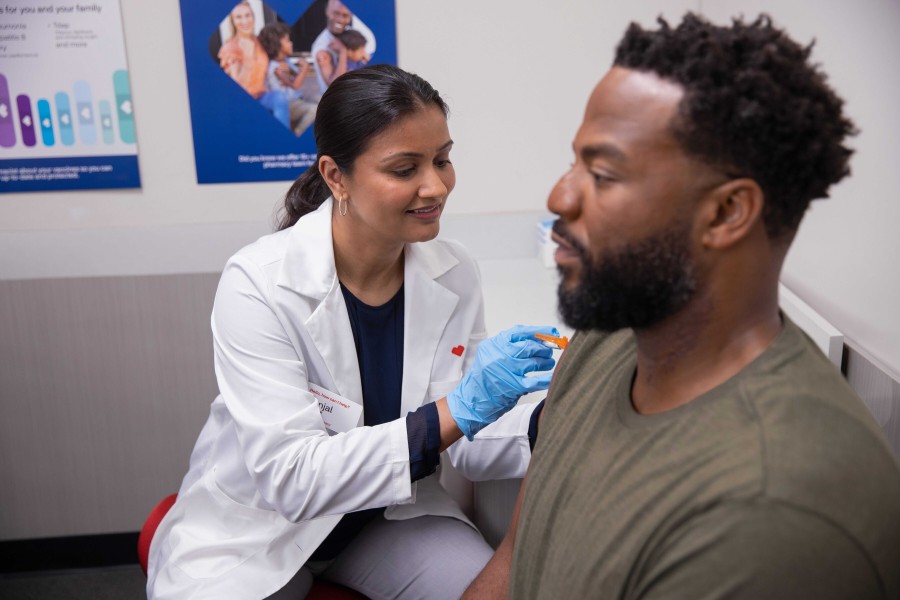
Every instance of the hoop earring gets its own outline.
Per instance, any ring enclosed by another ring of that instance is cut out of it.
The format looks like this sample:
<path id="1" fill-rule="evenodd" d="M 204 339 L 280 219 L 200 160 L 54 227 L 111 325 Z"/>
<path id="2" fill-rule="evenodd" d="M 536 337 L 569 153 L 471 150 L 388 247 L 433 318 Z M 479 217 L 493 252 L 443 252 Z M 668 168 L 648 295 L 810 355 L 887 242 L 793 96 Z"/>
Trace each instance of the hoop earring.
<path id="1" fill-rule="evenodd" d="M 345 196 L 342 194 L 338 202 L 338 208 L 340 216 L 345 216 L 347 213 L 347 204 L 345 201 Z"/>

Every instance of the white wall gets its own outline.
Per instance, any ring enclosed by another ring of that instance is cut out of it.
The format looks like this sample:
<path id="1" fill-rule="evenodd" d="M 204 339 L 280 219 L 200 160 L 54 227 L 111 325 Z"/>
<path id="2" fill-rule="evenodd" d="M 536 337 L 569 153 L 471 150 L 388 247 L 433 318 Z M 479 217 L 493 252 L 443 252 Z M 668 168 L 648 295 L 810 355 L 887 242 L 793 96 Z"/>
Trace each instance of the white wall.
<path id="1" fill-rule="evenodd" d="M 799 295 L 846 334 L 848 341 L 900 375 L 900 279 L 891 263 L 900 252 L 896 229 L 900 224 L 900 170 L 893 164 L 900 144 L 900 116 L 891 103 L 900 90 L 900 70 L 890 66 L 900 53 L 900 4 L 895 0 L 704 0 L 636 0 L 628 3 L 596 0 L 457 2 L 397 0 L 400 66 L 419 72 L 439 88 L 451 104 L 451 130 L 459 182 L 447 212 L 450 217 L 541 210 L 550 187 L 571 159 L 570 143 L 589 91 L 611 62 L 613 47 L 630 19 L 649 24 L 660 11 L 674 20 L 686 9 L 700 10 L 717 20 L 742 12 L 751 15 L 766 9 L 799 40 L 818 38 L 815 56 L 823 64 L 863 132 L 857 139 L 853 178 L 835 189 L 832 200 L 817 203 L 804 224 L 788 262 L 784 280 Z M 184 272 L 180 257 L 195 250 L 202 253 L 226 226 L 230 238 L 191 270 L 217 269 L 230 251 L 266 229 L 286 183 L 196 185 L 178 1 L 121 0 L 144 187 L 140 190 L 0 195 L 0 279 L 108 274 Z M 140 239 L 142 246 L 117 256 L 113 250 L 126 239 Z M 171 252 L 174 237 L 184 247 Z"/>

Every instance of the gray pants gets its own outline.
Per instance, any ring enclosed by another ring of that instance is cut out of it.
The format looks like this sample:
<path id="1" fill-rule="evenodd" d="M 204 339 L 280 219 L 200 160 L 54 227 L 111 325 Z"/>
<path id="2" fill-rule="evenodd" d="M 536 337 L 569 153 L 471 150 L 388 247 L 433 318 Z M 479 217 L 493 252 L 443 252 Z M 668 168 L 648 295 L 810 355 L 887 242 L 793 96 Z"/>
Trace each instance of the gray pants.
<path id="1" fill-rule="evenodd" d="M 477 531 L 458 520 L 446 517 L 424 516 L 406 520 L 387 520 L 379 516 L 370 523 L 334 561 L 323 563 L 307 563 L 286 586 L 268 598 L 268 600 L 300 600 L 305 598 L 315 576 L 355 589 L 373 600 L 401 599 L 406 600 L 457 600 L 491 557 L 494 552 Z"/>

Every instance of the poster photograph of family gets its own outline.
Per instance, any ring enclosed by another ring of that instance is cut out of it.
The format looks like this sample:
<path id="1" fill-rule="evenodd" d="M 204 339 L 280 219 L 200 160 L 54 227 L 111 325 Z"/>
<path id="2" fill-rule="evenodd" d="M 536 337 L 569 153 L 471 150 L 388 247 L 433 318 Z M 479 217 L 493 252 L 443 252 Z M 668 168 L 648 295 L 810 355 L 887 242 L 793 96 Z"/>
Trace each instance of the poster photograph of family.
<path id="1" fill-rule="evenodd" d="M 335 0 L 316 0 L 312 2 L 247 0 L 197 4 L 182 0 L 182 20 L 198 183 L 215 183 L 293 179 L 316 158 L 312 127 L 319 99 L 331 82 L 342 74 L 368 64 L 385 63 L 396 64 L 395 12 L 393 0 L 358 2 Z"/>

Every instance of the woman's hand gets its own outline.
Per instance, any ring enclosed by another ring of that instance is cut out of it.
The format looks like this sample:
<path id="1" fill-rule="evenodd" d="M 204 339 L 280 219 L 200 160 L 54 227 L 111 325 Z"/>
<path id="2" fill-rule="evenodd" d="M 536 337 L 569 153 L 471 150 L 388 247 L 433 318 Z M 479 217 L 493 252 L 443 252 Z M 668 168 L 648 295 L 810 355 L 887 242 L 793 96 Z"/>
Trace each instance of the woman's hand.
<path id="1" fill-rule="evenodd" d="M 482 342 L 478 347 L 475 360 L 469 372 L 464 375 L 459 385 L 447 395 L 447 403 L 451 416 L 467 439 L 471 440 L 480 429 L 493 422 L 513 407 L 523 394 L 547 389 L 552 375 L 549 371 L 555 366 L 552 350 L 532 337 L 536 333 L 560 335 L 554 327 L 516 326 Z M 535 371 L 546 371 L 528 378 L 526 374 Z"/>
<path id="2" fill-rule="evenodd" d="M 228 68 L 234 65 L 240 65 L 243 60 L 243 55 L 239 48 L 235 48 L 227 46 L 223 46 L 220 50 L 218 54 L 220 65 L 223 69 Z"/>

